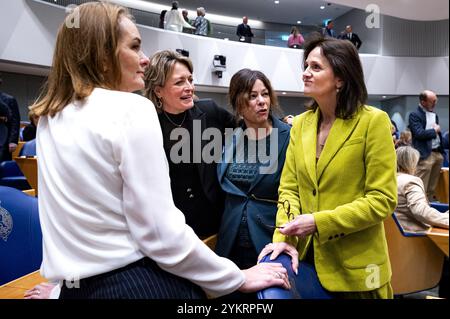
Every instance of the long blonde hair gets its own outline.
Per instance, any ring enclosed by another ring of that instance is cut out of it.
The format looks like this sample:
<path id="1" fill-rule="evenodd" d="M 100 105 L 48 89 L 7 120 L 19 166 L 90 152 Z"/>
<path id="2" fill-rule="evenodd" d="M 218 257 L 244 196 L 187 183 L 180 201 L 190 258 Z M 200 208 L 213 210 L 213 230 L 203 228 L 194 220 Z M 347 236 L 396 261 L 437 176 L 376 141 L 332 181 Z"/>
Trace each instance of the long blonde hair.
<path id="1" fill-rule="evenodd" d="M 124 7 L 104 2 L 89 2 L 76 7 L 65 19 L 58 31 L 52 65 L 45 88 L 38 99 L 30 108 L 30 113 L 36 116 L 43 116 L 48 115 L 52 117 L 59 112 L 73 100 L 80 100 L 89 96 L 95 87 L 110 89 L 118 89 L 121 79 L 120 64 L 117 51 L 120 34 L 119 20 L 123 17 L 132 18 Z M 78 21 L 77 25 L 73 25 L 73 21 Z"/>
<path id="2" fill-rule="evenodd" d="M 396 149 L 397 159 L 397 171 L 403 173 L 414 175 L 418 162 L 420 158 L 420 154 L 417 150 L 410 146 L 401 146 Z"/>

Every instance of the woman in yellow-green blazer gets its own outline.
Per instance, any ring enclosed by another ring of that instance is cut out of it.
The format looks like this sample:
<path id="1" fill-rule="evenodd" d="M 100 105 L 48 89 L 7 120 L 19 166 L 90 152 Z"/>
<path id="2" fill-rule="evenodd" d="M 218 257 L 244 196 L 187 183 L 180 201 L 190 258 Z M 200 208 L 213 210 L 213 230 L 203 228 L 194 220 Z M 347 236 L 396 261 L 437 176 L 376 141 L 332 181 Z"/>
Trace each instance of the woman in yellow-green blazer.
<path id="1" fill-rule="evenodd" d="M 312 97 L 314 101 L 309 110 L 294 119 L 291 135 L 279 189 L 279 201 L 288 200 L 295 219 L 289 222 L 283 205 L 279 205 L 277 215 L 277 225 L 284 226 L 275 231 L 272 244 L 267 245 L 261 252 L 260 257 L 273 251 L 273 258 L 283 251 L 293 256 L 293 267 L 297 267 L 299 259 L 315 265 L 320 283 L 335 298 L 393 298 L 390 282 L 391 271 L 383 224 L 383 220 L 393 212 L 397 202 L 396 167 L 395 152 L 390 131 L 390 119 L 385 112 L 365 104 L 367 97 L 362 68 L 357 51 L 350 42 L 331 39 L 313 39 L 305 49 L 303 78 L 305 95 Z"/>

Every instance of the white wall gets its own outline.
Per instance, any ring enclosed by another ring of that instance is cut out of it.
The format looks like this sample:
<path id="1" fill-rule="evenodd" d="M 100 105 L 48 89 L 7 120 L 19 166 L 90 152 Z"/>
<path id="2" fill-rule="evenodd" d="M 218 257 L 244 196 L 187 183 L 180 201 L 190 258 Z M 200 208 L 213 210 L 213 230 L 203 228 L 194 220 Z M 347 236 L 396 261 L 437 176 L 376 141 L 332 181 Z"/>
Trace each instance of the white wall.
<path id="1" fill-rule="evenodd" d="M 260 70 L 266 74 L 277 91 L 302 92 L 303 86 L 300 76 L 303 50 L 297 50 L 228 41 L 166 31 L 149 27 L 139 26 L 143 41 L 143 47 L 147 54 L 153 54 L 156 50 L 182 48 L 188 50 L 193 61 L 195 70 L 194 76 L 196 85 L 227 88 L 232 75 L 241 68 L 246 67 Z M 30 63 L 35 65 L 50 66 L 57 29 L 65 14 L 63 9 L 30 0 L 1 0 L 0 5 L 0 62 L 13 62 Z M 369 94 L 400 95 L 414 95 L 426 88 L 432 89 L 442 95 L 449 95 L 449 57 L 412 58 L 396 57 L 362 54 L 361 58 L 363 65 Z M 225 55 L 227 59 L 227 70 L 219 80 L 212 72 L 212 59 L 215 54 Z"/>

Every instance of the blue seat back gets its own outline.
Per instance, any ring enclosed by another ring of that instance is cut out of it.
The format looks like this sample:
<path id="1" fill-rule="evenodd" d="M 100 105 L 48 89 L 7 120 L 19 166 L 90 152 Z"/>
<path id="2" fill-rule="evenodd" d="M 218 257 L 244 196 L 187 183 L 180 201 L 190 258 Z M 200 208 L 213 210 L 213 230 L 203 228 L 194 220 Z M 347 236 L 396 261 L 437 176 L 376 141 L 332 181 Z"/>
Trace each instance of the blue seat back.
<path id="1" fill-rule="evenodd" d="M 36 140 L 34 139 L 25 143 L 20 151 L 19 156 L 36 156 Z"/>
<path id="2" fill-rule="evenodd" d="M 289 290 L 279 287 L 270 287 L 260 291 L 257 294 L 258 299 L 332 299 L 331 295 L 322 287 L 318 278 L 315 268 L 311 265 L 305 262 L 300 262 L 297 275 L 293 272 L 291 264 L 291 257 L 286 254 L 282 254 L 275 259 L 271 261 L 270 254 L 262 258 L 261 262 L 272 262 L 281 263 L 286 269 L 288 273 L 291 289 Z"/>
<path id="3" fill-rule="evenodd" d="M 22 190 L 30 189 L 31 187 L 15 161 L 4 161 L 0 163 L 0 186 L 6 186 L 16 188 Z"/>
<path id="4" fill-rule="evenodd" d="M 10 177 L 17 176 L 24 176 L 22 172 L 19 167 L 15 161 L 4 161 L 0 163 L 0 178 Z"/>
<path id="5" fill-rule="evenodd" d="M 448 203 L 432 202 L 431 201 L 430 206 L 442 213 L 448 211 L 449 209 L 449 205 Z"/>
<path id="6" fill-rule="evenodd" d="M 42 260 L 42 235 L 39 220 L 38 205 L 37 198 L 29 196 L 14 188 L 0 186 L 0 285 L 4 284 L 36 270 L 40 267 Z"/>

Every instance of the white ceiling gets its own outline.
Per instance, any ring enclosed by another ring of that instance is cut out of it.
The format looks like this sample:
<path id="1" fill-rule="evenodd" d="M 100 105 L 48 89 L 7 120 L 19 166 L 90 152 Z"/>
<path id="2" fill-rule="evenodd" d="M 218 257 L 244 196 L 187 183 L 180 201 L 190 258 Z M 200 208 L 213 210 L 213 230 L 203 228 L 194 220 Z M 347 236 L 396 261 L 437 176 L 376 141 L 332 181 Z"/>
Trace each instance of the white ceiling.
<path id="1" fill-rule="evenodd" d="M 269 22 L 287 24 L 296 24 L 298 20 L 307 25 L 321 25 L 325 19 L 333 19 L 351 10 L 353 8 L 341 5 L 332 4 L 328 1 L 318 0 L 279 0 L 280 4 L 275 4 L 273 0 L 178 0 L 180 9 L 184 8 L 195 11 L 197 7 L 204 7 L 206 10 L 206 18 L 208 13 L 224 15 L 234 17 L 248 16 L 250 20 L 257 20 L 265 22 Z M 146 1 L 165 5 L 170 9 L 172 0 L 146 0 Z M 321 5 L 325 6 L 325 9 L 320 9 Z"/>
<path id="2" fill-rule="evenodd" d="M 381 14 L 389 15 L 405 19 L 427 21 L 449 19 L 449 0 L 334 0 L 325 1 L 321 0 L 279 0 L 279 4 L 275 4 L 273 0 L 179 0 L 179 4 L 180 8 L 185 8 L 189 10 L 194 10 L 198 7 L 203 6 L 207 13 L 218 14 L 234 17 L 241 17 L 245 15 L 251 19 L 269 22 L 288 24 L 295 24 L 300 19 L 304 25 L 321 25 L 324 19 L 334 19 L 344 14 L 354 8 L 358 8 L 364 10 L 370 4 L 375 4 L 379 6 Z M 171 0 L 147 0 L 145 1 L 165 5 L 169 9 L 171 5 Z M 325 6 L 325 9 L 321 10 L 321 5 Z"/>
<path id="3" fill-rule="evenodd" d="M 410 20 L 430 21 L 439 20 L 444 20 L 449 19 L 449 0 L 427 0 L 429 1 L 421 0 L 329 0 L 329 2 L 348 6 L 365 10 L 366 7 L 370 4 L 376 4 L 380 9 L 380 14 L 388 15 Z"/>

